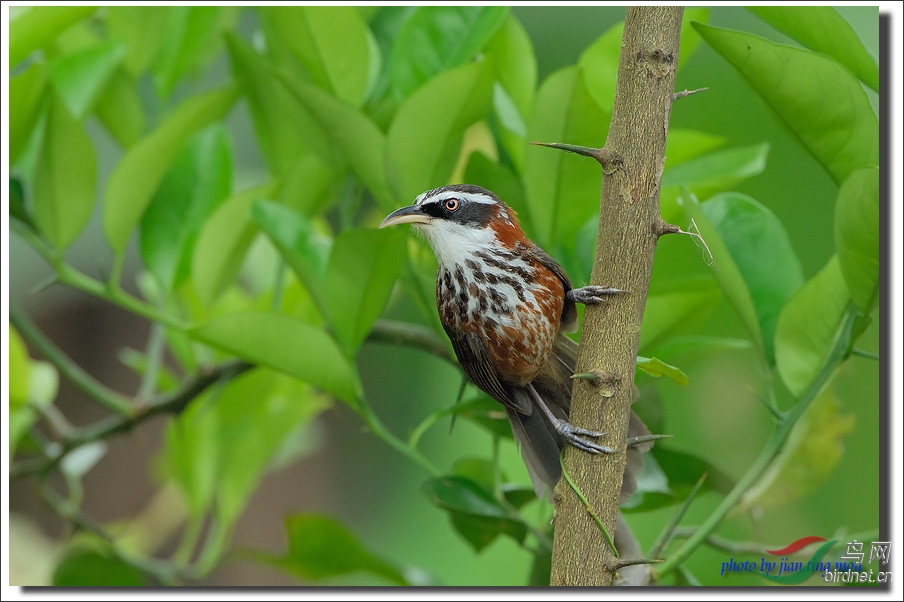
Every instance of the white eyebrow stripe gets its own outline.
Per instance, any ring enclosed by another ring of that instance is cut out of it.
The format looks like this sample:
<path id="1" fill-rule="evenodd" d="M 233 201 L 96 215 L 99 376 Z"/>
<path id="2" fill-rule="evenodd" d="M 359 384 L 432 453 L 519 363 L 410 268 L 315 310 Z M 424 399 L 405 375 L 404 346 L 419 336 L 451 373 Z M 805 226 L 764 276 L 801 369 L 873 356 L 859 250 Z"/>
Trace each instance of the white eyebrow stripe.
<path id="1" fill-rule="evenodd" d="M 417 197 L 415 201 L 415 205 L 421 205 L 427 202 L 441 202 L 451 198 L 455 198 L 475 203 L 491 205 L 499 204 L 494 199 L 486 195 L 478 193 L 468 193 L 460 191 L 450 190 L 430 196 L 426 196 L 430 193 L 424 193 Z"/>

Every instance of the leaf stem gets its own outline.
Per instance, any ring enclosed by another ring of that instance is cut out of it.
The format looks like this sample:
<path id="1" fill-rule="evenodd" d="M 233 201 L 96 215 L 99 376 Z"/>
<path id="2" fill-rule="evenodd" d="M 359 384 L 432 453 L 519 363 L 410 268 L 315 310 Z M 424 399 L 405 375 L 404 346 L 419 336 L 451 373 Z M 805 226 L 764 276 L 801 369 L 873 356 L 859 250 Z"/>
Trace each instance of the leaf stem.
<path id="1" fill-rule="evenodd" d="M 659 558 L 670 542 L 680 522 L 686 514 L 707 477 L 709 473 L 704 473 L 698 480 L 694 487 L 679 510 L 668 523 L 652 546 L 649 556 L 651 558 Z"/>
<path id="2" fill-rule="evenodd" d="M 122 416 L 133 416 L 136 409 L 128 399 L 105 386 L 95 379 L 78 365 L 66 354 L 47 338 L 40 331 L 24 314 L 18 311 L 10 309 L 9 319 L 12 324 L 37 350 L 67 378 L 88 395 L 102 405 Z"/>
<path id="3" fill-rule="evenodd" d="M 562 475 L 570 487 L 577 495 L 589 514 L 594 520 L 602 532 L 608 543 L 615 558 L 620 557 L 612 538 L 606 529 L 602 521 L 597 515 L 584 495 L 572 480 L 565 467 L 563 459 L 563 455 L 560 455 L 560 463 L 562 471 Z"/>
<path id="4" fill-rule="evenodd" d="M 357 411 L 373 433 L 387 444 L 422 468 L 432 476 L 440 476 L 441 473 L 437 467 L 418 451 L 391 433 L 377 416 L 365 398 L 361 395 L 358 400 Z"/>
<path id="5" fill-rule="evenodd" d="M 876 361 L 880 361 L 880 357 L 878 354 L 870 352 L 856 348 L 852 348 L 852 354 L 862 357 L 875 360 Z"/>
<path id="6" fill-rule="evenodd" d="M 146 351 L 147 365 L 136 395 L 136 400 L 140 403 L 144 403 L 155 394 L 160 369 L 164 351 L 165 336 L 164 326 L 158 323 L 152 323 L 151 326 Z"/>

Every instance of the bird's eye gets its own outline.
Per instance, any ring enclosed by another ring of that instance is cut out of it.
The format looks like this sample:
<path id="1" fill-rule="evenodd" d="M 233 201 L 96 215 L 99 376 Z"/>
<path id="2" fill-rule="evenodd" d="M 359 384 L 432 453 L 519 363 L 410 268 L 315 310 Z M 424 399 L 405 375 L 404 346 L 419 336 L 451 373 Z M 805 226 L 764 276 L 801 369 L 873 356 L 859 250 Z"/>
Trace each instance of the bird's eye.
<path id="1" fill-rule="evenodd" d="M 445 208 L 450 212 L 455 211 L 459 208 L 460 204 L 459 200 L 455 198 L 448 198 L 444 203 Z"/>

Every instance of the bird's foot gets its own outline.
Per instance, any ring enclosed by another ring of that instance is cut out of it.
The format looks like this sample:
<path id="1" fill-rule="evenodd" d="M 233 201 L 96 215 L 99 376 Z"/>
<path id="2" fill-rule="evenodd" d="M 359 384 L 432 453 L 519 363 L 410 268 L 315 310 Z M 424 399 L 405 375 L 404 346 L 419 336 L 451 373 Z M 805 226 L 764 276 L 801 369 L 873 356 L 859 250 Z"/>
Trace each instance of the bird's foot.
<path id="1" fill-rule="evenodd" d="M 606 295 L 621 294 L 625 294 L 629 291 L 608 287 L 598 286 L 585 286 L 585 287 L 569 290 L 567 294 L 568 298 L 576 303 L 581 303 L 586 305 L 602 303 L 607 301 Z"/>
<path id="2" fill-rule="evenodd" d="M 577 448 L 592 454 L 607 453 L 617 453 L 614 449 L 589 441 L 582 437 L 591 437 L 595 438 L 605 436 L 606 434 L 577 427 L 563 420 L 559 419 L 554 424 L 556 431 L 570 444 Z"/>

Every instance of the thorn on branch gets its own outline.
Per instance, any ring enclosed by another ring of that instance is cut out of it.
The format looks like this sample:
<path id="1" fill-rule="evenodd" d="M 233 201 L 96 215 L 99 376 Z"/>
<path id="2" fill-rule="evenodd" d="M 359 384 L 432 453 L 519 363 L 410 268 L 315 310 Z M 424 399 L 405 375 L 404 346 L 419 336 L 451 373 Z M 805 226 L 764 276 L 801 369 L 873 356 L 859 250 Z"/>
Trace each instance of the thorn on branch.
<path id="1" fill-rule="evenodd" d="M 601 374 L 595 371 L 591 371 L 587 372 L 576 373 L 571 376 L 572 379 L 585 380 L 594 383 L 601 381 Z"/>
<path id="2" fill-rule="evenodd" d="M 624 159 L 617 153 L 605 148 L 594 148 L 561 143 L 551 143 L 531 142 L 532 145 L 543 146 L 594 158 L 601 166 L 604 173 L 608 175 L 618 170 L 623 170 Z"/>
<path id="3" fill-rule="evenodd" d="M 663 434 L 653 434 L 628 438 L 626 442 L 627 447 L 634 447 L 646 443 L 664 439 L 673 438 L 673 435 Z"/>
<path id="4" fill-rule="evenodd" d="M 667 234 L 680 233 L 681 231 L 680 227 L 666 222 L 660 219 L 654 227 L 654 233 L 658 236 L 662 236 Z"/>
<path id="5" fill-rule="evenodd" d="M 614 572 L 620 569 L 630 566 L 654 564 L 659 564 L 665 561 L 662 559 L 642 558 L 628 559 L 622 559 L 618 558 L 613 560 L 609 565 L 610 570 Z"/>
<path id="6" fill-rule="evenodd" d="M 690 90 L 686 89 L 682 91 L 674 93 L 672 97 L 673 102 L 679 99 L 701 92 L 705 91 L 709 89 L 708 87 L 698 88 L 700 89 Z"/>
<path id="7" fill-rule="evenodd" d="M 30 295 L 35 295 L 43 291 L 53 285 L 59 282 L 58 275 L 54 272 L 40 282 L 35 285 L 29 292 Z"/>
<path id="8" fill-rule="evenodd" d="M 748 390 L 770 413 L 776 422 L 780 423 L 785 418 L 785 414 L 782 412 L 765 398 L 755 389 L 751 386 L 747 385 Z"/>

